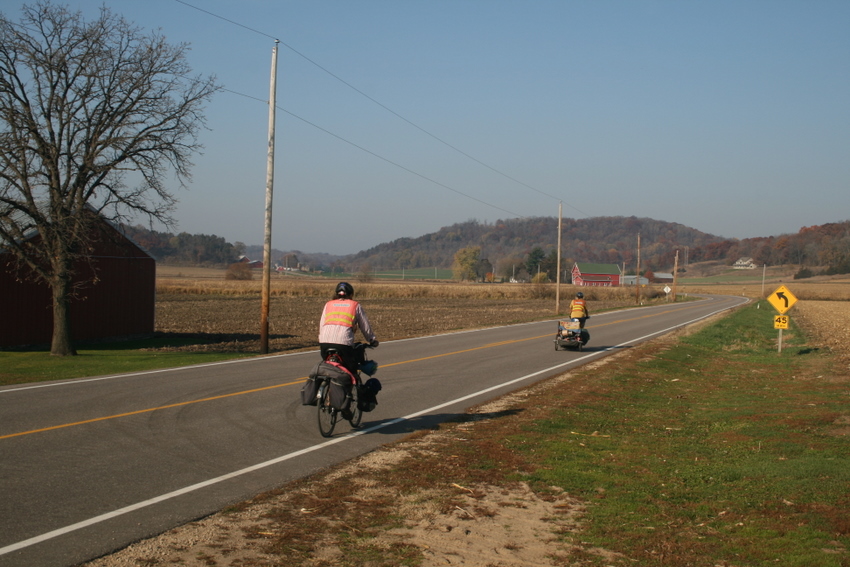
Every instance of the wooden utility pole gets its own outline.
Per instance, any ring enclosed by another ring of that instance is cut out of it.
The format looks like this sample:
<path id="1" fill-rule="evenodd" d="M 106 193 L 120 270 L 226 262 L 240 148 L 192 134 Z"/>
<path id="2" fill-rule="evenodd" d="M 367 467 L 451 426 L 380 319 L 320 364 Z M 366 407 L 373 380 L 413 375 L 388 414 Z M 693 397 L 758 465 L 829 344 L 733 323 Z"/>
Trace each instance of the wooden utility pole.
<path id="1" fill-rule="evenodd" d="M 270 84 L 267 171 L 265 209 L 265 218 L 262 295 L 260 341 L 260 353 L 266 355 L 269 351 L 269 324 L 271 253 L 272 199 L 273 195 L 274 165 L 275 127 L 276 92 L 276 76 L 278 49 L 279 40 L 275 40 L 272 56 L 272 60 Z"/>
<path id="2" fill-rule="evenodd" d="M 638 233 L 637 238 L 637 257 L 636 280 L 635 284 L 636 288 L 636 304 L 639 305 L 640 303 L 640 255 L 641 251 L 640 238 L 640 233 Z"/>
<path id="3" fill-rule="evenodd" d="M 556 287 L 556 297 L 555 314 L 560 316 L 560 311 L 561 267 L 561 243 L 562 221 L 562 202 L 559 201 L 558 229 L 557 242 L 557 264 Z"/>
<path id="4" fill-rule="evenodd" d="M 677 292 L 678 265 L 679 253 L 677 249 L 675 256 L 674 264 L 673 281 L 673 302 L 676 302 Z"/>

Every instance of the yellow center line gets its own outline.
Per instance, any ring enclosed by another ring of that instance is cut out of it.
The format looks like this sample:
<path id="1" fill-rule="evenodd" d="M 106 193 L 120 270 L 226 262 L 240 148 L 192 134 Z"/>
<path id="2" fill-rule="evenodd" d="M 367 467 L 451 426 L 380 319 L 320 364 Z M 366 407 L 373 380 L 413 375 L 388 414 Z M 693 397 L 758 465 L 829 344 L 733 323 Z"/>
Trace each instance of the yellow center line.
<path id="1" fill-rule="evenodd" d="M 133 411 L 37 429 L 4 435 L 0 435 L 0 440 L 87 424 L 136 415 L 167 409 L 254 393 L 303 383 L 308 377 L 303 377 L 295 381 L 259 388 L 182 402 Z M 491 343 L 477 347 L 392 363 L 382 364 L 383 368 L 429 360 L 513 344 L 540 339 L 552 336 L 551 334 L 537 336 Z M 655 313 L 593 325 L 593 328 L 607 326 L 639 319 L 657 316 L 689 307 L 683 307 Z"/>
<path id="2" fill-rule="evenodd" d="M 296 382 L 292 382 L 243 391 L 226 394 L 160 406 L 107 416 L 53 426 L 32 430 L 10 434 L 0 435 L 0 440 L 31 434 L 49 431 L 80 425 L 146 413 L 166 409 L 184 406 L 204 402 L 212 401 L 220 399 L 258 392 L 296 384 L 304 381 L 302 379 Z"/>

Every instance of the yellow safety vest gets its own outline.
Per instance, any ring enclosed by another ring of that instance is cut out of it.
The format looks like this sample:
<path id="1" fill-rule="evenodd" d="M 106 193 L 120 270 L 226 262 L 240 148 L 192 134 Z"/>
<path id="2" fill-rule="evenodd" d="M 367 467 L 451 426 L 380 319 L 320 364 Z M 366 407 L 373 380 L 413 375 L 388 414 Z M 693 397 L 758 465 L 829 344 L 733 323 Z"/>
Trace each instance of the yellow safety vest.
<path id="1" fill-rule="evenodd" d="M 352 300 L 331 300 L 328 304 L 325 310 L 325 315 L 324 324 L 329 325 L 340 325 L 352 328 L 355 324 L 356 316 L 357 302 Z"/>
<path id="2" fill-rule="evenodd" d="M 571 301 L 570 308 L 570 318 L 578 318 L 585 317 L 587 313 L 585 302 L 583 299 L 575 299 Z"/>

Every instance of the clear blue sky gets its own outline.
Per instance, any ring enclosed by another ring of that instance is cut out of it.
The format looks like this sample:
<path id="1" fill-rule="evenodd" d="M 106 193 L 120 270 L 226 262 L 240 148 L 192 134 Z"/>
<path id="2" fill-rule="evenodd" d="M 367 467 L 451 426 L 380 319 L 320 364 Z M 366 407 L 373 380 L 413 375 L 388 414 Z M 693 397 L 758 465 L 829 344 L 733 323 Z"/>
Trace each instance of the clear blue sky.
<path id="1" fill-rule="evenodd" d="M 214 74 L 229 91 L 218 94 L 207 108 L 209 131 L 202 134 L 206 152 L 195 159 L 194 178 L 188 191 L 179 190 L 178 231 L 219 235 L 231 242 L 262 244 L 269 89 L 272 38 L 280 38 L 273 244 L 277 249 L 348 254 L 401 237 L 416 237 L 468 219 L 491 222 L 516 216 L 557 216 L 558 199 L 564 202 L 564 217 L 637 216 L 676 222 L 720 236 L 741 238 L 797 232 L 802 226 L 847 220 L 850 214 L 850 6 L 847 0 L 684 1 L 402 0 L 185 0 L 234 24 L 173 0 L 76 0 L 68 4 L 94 16 L 101 3 L 146 29 L 160 28 L 170 41 L 191 43 L 190 62 L 197 73 Z M 17 20 L 19 3 L 3 0 L 5 14 Z"/>

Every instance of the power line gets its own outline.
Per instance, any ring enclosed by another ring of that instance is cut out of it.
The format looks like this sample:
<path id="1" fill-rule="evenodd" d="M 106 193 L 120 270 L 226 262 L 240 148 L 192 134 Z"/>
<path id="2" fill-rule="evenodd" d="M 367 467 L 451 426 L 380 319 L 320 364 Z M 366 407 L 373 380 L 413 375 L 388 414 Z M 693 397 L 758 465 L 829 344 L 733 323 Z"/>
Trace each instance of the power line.
<path id="1" fill-rule="evenodd" d="M 378 154 L 362 146 L 328 130 L 316 124 L 277 105 L 276 108 L 298 120 L 319 130 L 339 140 L 400 169 L 436 185 L 480 203 L 484 205 L 501 211 L 519 218 L 526 218 L 525 216 L 479 199 L 400 164 Z M 269 102 L 257 97 L 225 88 L 220 89 L 232 94 L 267 104 Z"/>
<path id="2" fill-rule="evenodd" d="M 378 106 L 435 140 L 484 167 L 522 186 L 560 202 L 563 200 L 511 176 L 495 168 L 451 144 L 408 119 L 350 83 L 290 45 L 271 35 L 205 10 L 181 0 L 175 0 L 179 3 L 268 38 L 274 39 L 291 51 L 308 62 Z M 296 118 L 369 153 L 425 179 L 430 179 L 356 145 L 283 109 L 280 109 Z M 505 210 L 455 190 L 438 182 L 433 182 L 475 200 L 506 212 Z M 588 217 L 589 214 L 568 203 L 569 207 Z M 522 218 L 522 215 L 515 215 Z"/>
<path id="3" fill-rule="evenodd" d="M 279 41 L 278 38 L 258 30 L 229 19 L 214 13 L 185 2 L 182 0 L 174 0 L 186 6 L 207 14 L 211 16 L 250 31 L 274 40 Z"/>
<path id="4" fill-rule="evenodd" d="M 502 211 L 519 218 L 527 218 L 524 216 L 484 201 L 426 176 L 393 161 L 367 149 L 309 121 L 286 110 L 279 107 L 278 108 L 287 114 L 344 142 L 392 165 L 432 183 L 485 205 Z"/>

